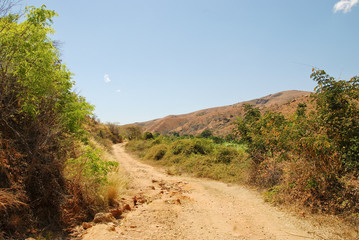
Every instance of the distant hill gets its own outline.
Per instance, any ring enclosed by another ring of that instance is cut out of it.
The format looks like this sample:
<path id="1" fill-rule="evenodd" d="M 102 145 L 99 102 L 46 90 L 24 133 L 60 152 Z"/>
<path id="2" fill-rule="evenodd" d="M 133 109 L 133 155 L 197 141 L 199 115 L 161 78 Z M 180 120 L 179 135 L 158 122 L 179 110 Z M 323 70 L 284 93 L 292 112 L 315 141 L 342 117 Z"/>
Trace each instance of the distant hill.
<path id="1" fill-rule="evenodd" d="M 233 122 L 238 116 L 242 116 L 244 112 L 242 106 L 245 104 L 250 104 L 263 110 L 265 109 L 274 111 L 281 112 L 285 115 L 289 115 L 294 113 L 298 104 L 302 102 L 308 102 L 311 92 L 293 90 L 289 91 L 285 91 L 249 101 L 242 102 L 227 106 L 211 108 L 180 115 L 170 115 L 163 118 L 134 124 L 143 127 L 143 130 L 155 133 L 167 134 L 176 132 L 182 135 L 188 134 L 189 135 L 198 135 L 206 129 L 210 129 L 216 135 L 223 136 L 232 132 Z"/>

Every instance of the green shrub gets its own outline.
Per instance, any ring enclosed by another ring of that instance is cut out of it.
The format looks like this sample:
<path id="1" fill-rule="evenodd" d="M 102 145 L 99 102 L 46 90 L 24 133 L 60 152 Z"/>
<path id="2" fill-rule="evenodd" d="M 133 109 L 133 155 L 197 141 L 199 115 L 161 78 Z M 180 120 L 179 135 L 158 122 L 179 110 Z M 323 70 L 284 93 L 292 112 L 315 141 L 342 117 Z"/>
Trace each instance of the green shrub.
<path id="1" fill-rule="evenodd" d="M 107 174 L 111 171 L 118 167 L 118 163 L 113 161 L 106 161 L 102 160 L 101 155 L 102 151 L 99 149 L 94 149 L 89 146 L 85 146 L 83 154 L 77 158 L 71 158 L 67 161 L 66 166 L 67 164 L 68 172 L 72 175 L 76 175 L 80 174 L 87 179 L 94 182 L 94 183 L 103 184 L 107 182 Z"/>
<path id="2" fill-rule="evenodd" d="M 188 146 L 190 141 L 188 140 L 177 140 L 179 141 L 174 141 L 171 145 L 170 147 L 172 152 L 174 155 L 178 155 L 184 153 L 186 150 L 187 146 Z"/>
<path id="3" fill-rule="evenodd" d="M 186 155 L 197 154 L 205 155 L 211 153 L 213 149 L 213 143 L 211 140 L 205 139 L 186 139 L 184 143 L 186 143 L 182 151 L 182 153 Z"/>
<path id="4" fill-rule="evenodd" d="M 126 148 L 133 152 L 140 152 L 144 151 L 150 147 L 150 142 L 145 141 L 141 140 L 132 140 L 127 143 Z"/>
<path id="5" fill-rule="evenodd" d="M 145 156 L 145 159 L 157 160 L 161 160 L 165 155 L 168 149 L 166 145 L 164 144 L 159 144 L 154 146 L 149 149 Z"/>
<path id="6" fill-rule="evenodd" d="M 358 186 L 354 187 L 350 182 L 358 181 L 359 164 L 358 160 L 359 148 L 359 77 L 354 77 L 348 81 L 342 80 L 337 81 L 321 70 L 313 72 L 311 76 L 318 84 L 312 97 L 316 110 L 306 114 L 306 104 L 299 103 L 295 115 L 287 119 L 281 113 L 267 112 L 261 113 L 258 108 L 246 105 L 244 117 L 238 119 L 236 123 L 235 132 L 242 142 L 247 145 L 247 151 L 251 157 L 252 164 L 250 176 L 252 183 L 270 189 L 270 198 L 282 202 L 296 202 L 309 207 L 317 211 L 324 211 L 332 213 L 342 213 L 346 211 L 350 214 L 358 212 L 359 206 L 353 199 L 357 199 Z"/>
<path id="7" fill-rule="evenodd" d="M 140 155 L 144 156 L 145 159 L 159 161 L 159 163 L 169 168 L 171 173 L 180 174 L 184 172 L 192 174 L 199 177 L 206 177 L 229 182 L 234 182 L 239 181 L 244 182 L 247 177 L 246 170 L 248 167 L 247 155 L 245 152 L 245 147 L 234 143 L 217 144 L 211 139 L 197 138 L 189 139 L 162 136 L 152 140 L 142 140 L 140 144 L 136 141 L 130 141 L 128 145 L 132 146 L 128 148 L 138 152 L 139 148 L 133 148 L 134 145 L 140 145 L 146 144 L 149 148 L 141 148 Z"/>
<path id="8" fill-rule="evenodd" d="M 239 153 L 237 149 L 229 147 L 221 146 L 217 148 L 215 156 L 215 161 L 218 163 L 230 164 L 233 160 L 239 156 Z"/>
<path id="9" fill-rule="evenodd" d="M 213 136 L 213 134 L 211 130 L 207 129 L 203 131 L 199 136 L 200 137 L 205 138 L 209 138 Z"/>
<path id="10" fill-rule="evenodd" d="M 142 138 L 145 140 L 154 139 L 154 137 L 152 133 L 150 132 L 146 132 L 144 133 Z"/>

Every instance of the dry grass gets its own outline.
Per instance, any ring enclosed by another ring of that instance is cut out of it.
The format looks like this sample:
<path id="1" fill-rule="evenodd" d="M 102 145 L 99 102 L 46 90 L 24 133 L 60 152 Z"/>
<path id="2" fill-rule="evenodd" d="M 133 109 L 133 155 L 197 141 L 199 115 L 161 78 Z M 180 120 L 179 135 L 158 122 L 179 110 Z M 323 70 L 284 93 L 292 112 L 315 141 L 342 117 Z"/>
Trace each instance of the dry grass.
<path id="1" fill-rule="evenodd" d="M 109 174 L 108 179 L 108 183 L 105 187 L 104 191 L 105 199 L 106 199 L 109 206 L 113 206 L 116 207 L 117 201 L 118 199 L 126 193 L 127 187 L 129 182 L 128 178 L 124 172 L 119 169 L 115 172 L 113 172 Z"/>
<path id="2" fill-rule="evenodd" d="M 262 109 L 271 110 L 277 112 L 281 112 L 286 116 L 292 115 L 296 111 L 297 105 L 300 102 L 307 103 L 309 112 L 312 108 L 312 105 L 308 103 L 310 92 L 296 91 L 286 91 L 280 93 L 274 94 L 250 101 L 221 107 L 217 107 L 180 115 L 172 115 L 162 118 L 146 122 L 140 123 L 138 125 L 142 126 L 144 131 L 157 132 L 164 134 L 175 132 L 179 133 L 181 135 L 197 135 L 201 133 L 206 129 L 211 129 L 217 136 L 223 136 L 232 133 L 232 124 L 236 117 L 240 116 L 244 113 L 241 106 L 245 103 L 248 103 Z"/>
<path id="3" fill-rule="evenodd" d="M 348 219 L 343 218 L 343 216 L 337 215 L 333 215 L 318 213 L 313 213 L 313 209 L 309 207 L 305 207 L 300 204 L 296 204 L 292 203 L 294 204 L 289 204 L 277 206 L 282 210 L 287 212 L 290 214 L 295 214 L 298 218 L 302 218 L 307 220 L 309 224 L 315 228 L 320 228 L 325 226 L 326 231 L 323 231 L 321 236 L 317 236 L 321 239 L 332 239 L 333 236 L 337 236 L 339 237 L 334 239 L 342 239 L 355 240 L 359 239 L 359 224 L 355 223 Z"/>
<path id="4" fill-rule="evenodd" d="M 128 185 L 128 178 L 125 172 L 119 167 L 114 171 L 109 173 L 107 177 L 108 182 L 104 185 L 102 186 L 100 191 L 103 198 L 104 198 L 108 205 L 113 206 L 115 205 L 118 198 L 125 193 L 126 190 Z M 108 152 L 106 147 L 104 147 L 94 139 L 90 139 L 90 143 L 94 148 L 103 150 L 102 151 L 101 156 L 102 160 L 107 161 L 116 161 L 116 160 L 112 153 Z"/>
<path id="5" fill-rule="evenodd" d="M 8 231 L 15 232 L 22 232 L 26 229 L 31 228 L 29 224 L 29 205 L 25 203 L 21 199 L 26 199 L 24 195 L 19 192 L 15 194 L 9 191 L 5 190 L 0 190 L 0 231 L 0 239 L 6 239 L 1 235 Z"/>
<path id="6" fill-rule="evenodd" d="M 23 202 L 18 200 L 18 195 L 12 193 L 5 190 L 0 190 L 0 213 L 6 213 L 13 210 L 17 209 L 28 208 L 28 206 L 27 204 Z"/>

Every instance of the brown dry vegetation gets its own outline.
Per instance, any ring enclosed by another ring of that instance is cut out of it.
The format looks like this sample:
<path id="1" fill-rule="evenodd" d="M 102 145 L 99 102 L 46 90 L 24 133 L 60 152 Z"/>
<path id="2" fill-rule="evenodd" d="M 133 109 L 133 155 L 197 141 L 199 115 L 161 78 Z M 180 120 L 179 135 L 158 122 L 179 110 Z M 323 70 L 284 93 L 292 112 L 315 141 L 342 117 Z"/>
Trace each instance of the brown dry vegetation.
<path id="1" fill-rule="evenodd" d="M 180 135 L 198 135 L 206 129 L 211 130 L 216 136 L 225 136 L 232 133 L 233 123 L 238 116 L 242 116 L 244 113 L 242 106 L 245 104 L 250 104 L 261 109 L 263 111 L 268 110 L 281 112 L 287 116 L 291 115 L 295 112 L 298 102 L 309 102 L 309 97 L 312 92 L 300 91 L 291 91 L 286 91 L 273 94 L 257 99 L 226 106 L 207 109 L 198 111 L 191 113 L 179 115 L 171 115 L 163 118 L 135 124 L 142 127 L 144 131 L 163 134 L 170 134 L 177 133 Z M 312 105 L 308 104 L 308 108 Z"/>

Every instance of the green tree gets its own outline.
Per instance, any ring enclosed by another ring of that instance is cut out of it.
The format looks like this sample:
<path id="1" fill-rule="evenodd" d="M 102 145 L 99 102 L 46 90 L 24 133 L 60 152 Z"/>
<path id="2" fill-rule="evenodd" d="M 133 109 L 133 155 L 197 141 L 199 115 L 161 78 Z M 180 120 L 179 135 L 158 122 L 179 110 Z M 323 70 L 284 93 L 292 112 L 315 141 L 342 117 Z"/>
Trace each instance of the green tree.
<path id="1" fill-rule="evenodd" d="M 19 202 L 18 207 L 11 210 L 0 209 L 0 228 L 4 230 L 9 223 L 8 218 L 12 210 L 22 217 L 22 225 L 26 226 L 37 221 L 29 221 L 29 216 L 33 215 L 43 224 L 49 223 L 60 224 L 62 213 L 61 207 L 65 200 L 64 196 L 70 194 L 67 188 L 68 182 L 64 179 L 63 172 L 64 163 L 69 154 L 75 138 L 81 138 L 84 132 L 82 125 L 94 108 L 82 97 L 72 91 L 74 83 L 71 78 L 72 74 L 61 61 L 59 54 L 50 36 L 54 31 L 51 27 L 53 17 L 57 15 L 54 11 L 48 10 L 43 6 L 39 8 L 30 7 L 26 9 L 24 19 L 17 15 L 9 14 L 0 18 L 0 155 L 4 155 L 5 163 L 1 162 L 0 172 L 7 173 L 1 176 L 0 187 L 0 195 L 7 191 L 15 194 L 10 197 L 12 202 Z M 10 148 L 13 154 L 7 153 Z M 29 214 L 23 215 L 24 211 Z"/>
<path id="2" fill-rule="evenodd" d="M 249 152 L 254 162 L 257 164 L 261 163 L 268 155 L 272 157 L 277 153 L 282 152 L 282 150 L 287 148 L 286 140 L 288 140 L 285 133 L 288 125 L 287 121 L 282 114 L 269 111 L 266 112 L 262 115 L 259 109 L 248 105 L 244 105 L 244 110 L 245 112 L 244 117 L 240 118 L 235 122 L 236 126 L 234 132 L 240 139 L 243 143 L 247 144 Z"/>
<path id="3" fill-rule="evenodd" d="M 154 139 L 154 137 L 152 133 L 150 132 L 145 132 L 143 135 L 143 139 L 146 140 L 150 139 Z"/>
<path id="4" fill-rule="evenodd" d="M 299 103 L 297 107 L 296 113 L 297 117 L 301 117 L 305 116 L 307 105 L 304 103 Z"/>
<path id="5" fill-rule="evenodd" d="M 199 137 L 206 138 L 211 138 L 213 135 L 212 131 L 209 129 L 205 129 L 199 136 Z"/>
<path id="6" fill-rule="evenodd" d="M 6 111 L 7 116 L 2 115 L 2 120 L 14 114 L 23 114 L 35 120 L 40 118 L 41 114 L 52 112 L 58 117 L 59 123 L 63 125 L 69 132 L 76 133 L 80 131 L 81 125 L 85 119 L 93 111 L 93 106 L 89 105 L 83 98 L 74 93 L 71 89 L 74 83 L 71 79 L 72 75 L 65 65 L 61 64 L 58 51 L 54 46 L 53 42 L 49 36 L 55 31 L 51 28 L 52 18 L 57 15 L 54 11 L 47 10 L 43 5 L 41 8 L 27 8 L 25 21 L 19 23 L 19 17 L 10 15 L 1 19 L 0 24 L 0 43 L 2 47 L 0 52 L 1 66 L 1 99 L 3 103 L 3 108 L 11 111 Z M 14 108 L 14 96 L 16 100 L 16 105 Z"/>
<path id="7" fill-rule="evenodd" d="M 359 169 L 359 160 L 358 162 L 359 151 L 359 77 L 355 76 L 348 81 L 344 80 L 337 81 L 323 70 L 313 71 L 311 76 L 317 83 L 315 98 L 317 104 L 318 118 L 320 126 L 324 128 L 329 138 L 334 142 L 337 147 L 337 151 L 341 153 L 344 166 L 347 170 Z"/>

